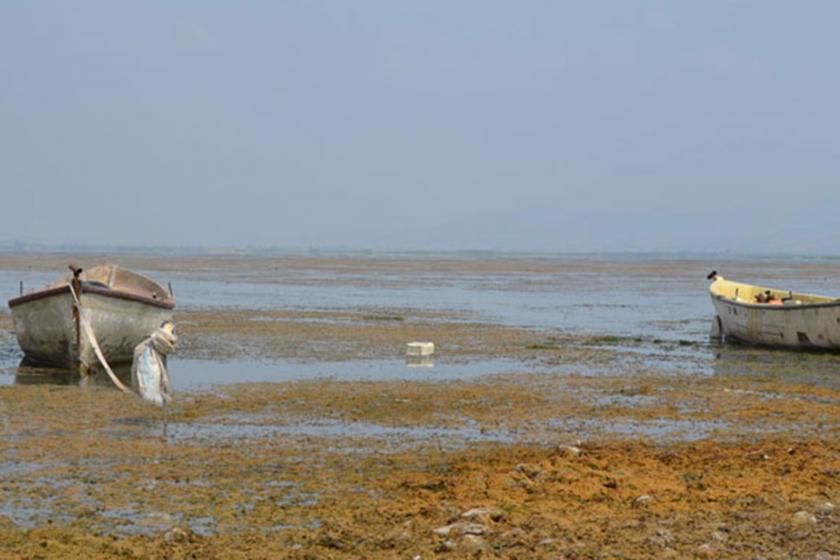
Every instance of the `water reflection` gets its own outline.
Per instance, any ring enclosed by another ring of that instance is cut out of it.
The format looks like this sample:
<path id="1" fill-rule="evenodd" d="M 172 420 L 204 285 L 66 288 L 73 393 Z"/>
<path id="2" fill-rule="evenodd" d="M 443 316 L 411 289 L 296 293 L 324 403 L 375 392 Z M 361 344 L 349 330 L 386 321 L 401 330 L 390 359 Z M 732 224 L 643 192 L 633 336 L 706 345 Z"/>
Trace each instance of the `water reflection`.
<path id="1" fill-rule="evenodd" d="M 430 368 L 434 367 L 434 360 L 432 356 L 426 355 L 428 356 L 407 356 L 406 359 L 405 366 L 411 368 Z"/>
<path id="2" fill-rule="evenodd" d="M 51 367 L 32 362 L 28 358 L 24 358 L 14 372 L 14 385 L 40 385 L 44 384 L 55 385 L 68 385 L 112 387 L 113 383 L 108 376 L 106 372 L 99 367 L 93 367 L 87 375 L 82 375 L 78 370 Z M 130 363 L 111 367 L 121 382 L 127 385 L 131 384 Z"/>
<path id="3" fill-rule="evenodd" d="M 710 347 L 713 374 L 723 376 L 750 376 L 769 377 L 787 382 L 798 382 L 840 388 L 840 354 L 828 351 L 777 349 L 729 343 L 712 343 Z"/>
<path id="4" fill-rule="evenodd" d="M 168 362 L 168 369 L 176 391 L 204 390 L 216 385 L 252 382 L 282 382 L 319 379 L 370 380 L 454 380 L 474 378 L 488 374 L 550 372 L 553 368 L 532 360 L 525 362 L 510 358 L 485 359 L 469 361 L 434 360 L 432 356 L 394 359 L 370 359 L 326 362 L 283 360 L 264 362 L 247 360 L 221 361 L 178 358 L 176 354 Z M 96 368 L 86 377 L 75 371 L 33 364 L 24 359 L 18 367 L 0 367 L 0 385 L 13 384 L 24 385 L 45 384 L 114 387 L 106 372 Z M 130 363 L 114 367 L 115 373 L 125 385 L 130 386 Z"/>
<path id="5" fill-rule="evenodd" d="M 596 354 L 582 356 L 580 362 L 522 361 L 511 359 L 488 359 L 465 362 L 436 361 L 432 356 L 405 357 L 399 360 L 356 360 L 340 362 L 300 362 L 293 360 L 279 360 L 266 363 L 243 360 L 227 362 L 173 358 L 168 365 L 176 390 L 198 390 L 221 384 L 248 382 L 281 382 L 325 378 L 349 380 L 413 380 L 426 379 L 443 380 L 466 379 L 494 373 L 583 373 L 589 375 L 607 375 L 630 376 L 636 373 L 738 377 L 751 377 L 840 388 L 840 354 L 821 351 L 792 351 L 713 342 L 700 345 L 683 347 L 641 343 L 637 345 L 599 348 Z M 101 368 L 94 368 L 86 377 L 73 370 L 47 367 L 22 359 L 18 367 L 2 368 L 1 384 L 31 385 L 44 384 L 113 387 L 111 380 Z M 114 367 L 115 373 L 124 384 L 130 386 L 130 363 Z M 621 359 L 607 361 L 604 356 L 613 353 Z"/>

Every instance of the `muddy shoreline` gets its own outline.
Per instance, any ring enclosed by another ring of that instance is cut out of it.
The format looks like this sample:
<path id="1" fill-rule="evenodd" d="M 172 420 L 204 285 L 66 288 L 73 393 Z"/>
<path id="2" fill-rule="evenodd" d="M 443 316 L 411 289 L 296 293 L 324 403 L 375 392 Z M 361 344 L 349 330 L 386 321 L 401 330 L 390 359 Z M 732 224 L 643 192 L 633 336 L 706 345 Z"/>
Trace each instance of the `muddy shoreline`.
<path id="1" fill-rule="evenodd" d="M 578 332 L 500 324 L 453 309 L 360 306 L 353 308 L 281 309 L 192 308 L 178 311 L 181 357 L 231 368 L 228 384 L 180 393 L 168 414 L 99 383 L 0 386 L 0 557 L 7 558 L 674 558 L 833 558 L 840 551 L 840 394 L 836 356 L 778 353 L 713 346 L 697 340 Z M 503 358 L 506 367 L 476 376 L 435 378 L 434 369 L 371 381 L 340 375 L 342 366 L 400 358 L 404 343 L 415 338 L 438 341 L 438 360 L 450 367 Z M 274 281 L 276 260 L 235 257 L 189 260 L 129 256 L 124 259 L 141 268 L 206 271 L 222 264 L 258 280 Z M 237 375 L 248 361 L 330 364 L 337 377 L 237 384 Z M 374 266 L 408 274 L 419 263 L 409 260 L 287 259 L 284 264 L 330 271 L 333 278 Z M 457 268 L 456 274 L 543 273 L 557 263 L 460 261 L 436 266 Z M 49 266 L 66 255 L 38 258 L 0 255 L 0 267 Z M 11 317 L 0 312 L 0 329 L 7 352 L 14 353 Z"/>
<path id="2" fill-rule="evenodd" d="M 487 557 L 643 557 L 703 555 L 710 547 L 716 557 L 808 557 L 837 550 L 840 525 L 832 507 L 840 498 L 840 450 L 837 424 L 840 396 L 831 390 L 764 384 L 760 392 L 733 385 L 734 379 L 718 385 L 721 401 L 693 415 L 697 418 L 719 417 L 742 429 L 728 429 L 691 442 L 678 432 L 669 437 L 588 433 L 581 442 L 579 430 L 548 429 L 537 420 L 577 416 L 619 422 L 667 419 L 674 404 L 643 401 L 629 408 L 595 403 L 568 410 L 574 399 L 547 398 L 546 378 L 531 387 L 528 379 L 507 378 L 450 384 L 317 382 L 232 386 L 218 392 L 183 395 L 165 422 L 161 412 L 105 387 L 19 386 L 0 391 L 4 429 L 2 483 L 1 549 L 10 554 L 48 554 L 54 557 L 263 557 L 324 558 L 472 556 L 479 548 Z M 611 380 L 601 389 L 623 397 L 673 391 L 672 382 L 659 386 L 648 380 Z M 592 391 L 595 380 L 555 379 L 552 383 L 576 385 Z M 773 390 L 798 397 L 792 405 L 774 404 Z M 761 428 L 769 417 L 777 426 L 771 434 L 743 427 L 753 422 Z M 714 400 L 713 388 L 696 387 L 699 403 Z M 515 435 L 515 441 L 493 442 L 501 431 Z M 462 515 L 475 507 L 489 510 L 465 520 Z M 457 527 L 445 535 L 437 530 L 455 523 Z"/>

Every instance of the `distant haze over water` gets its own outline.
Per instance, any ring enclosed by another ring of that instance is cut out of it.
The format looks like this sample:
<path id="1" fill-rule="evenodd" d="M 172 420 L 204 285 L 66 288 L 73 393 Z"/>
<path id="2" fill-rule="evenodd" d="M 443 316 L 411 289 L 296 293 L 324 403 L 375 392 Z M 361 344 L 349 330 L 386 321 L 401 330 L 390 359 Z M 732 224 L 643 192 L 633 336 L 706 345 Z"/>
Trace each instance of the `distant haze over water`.
<path id="1" fill-rule="evenodd" d="M 391 250 L 337 246 L 313 247 L 269 246 L 262 247 L 246 246 L 187 246 L 51 244 L 0 243 L 0 253 L 19 254 L 58 253 L 108 256 L 131 255 L 166 256 L 236 255 L 245 257 L 270 256 L 282 257 L 287 256 L 347 258 L 471 259 L 480 260 L 515 259 L 585 259 L 622 261 L 673 260 L 744 261 L 778 260 L 807 261 L 840 259 L 840 252 L 836 253 L 751 252 L 713 251 L 575 251 L 566 252 L 478 249 L 444 250 L 397 249 Z"/>
<path id="2" fill-rule="evenodd" d="M 789 254 L 835 253 L 840 232 L 840 73 L 838 69 L 840 2 L 727 2 L 508 2 L 469 0 L 456 2 L 330 1 L 126 3 L 84 0 L 73 2 L 0 2 L 0 205 L 0 244 L 139 247 L 281 247 L 392 251 L 674 252 L 687 251 Z"/>

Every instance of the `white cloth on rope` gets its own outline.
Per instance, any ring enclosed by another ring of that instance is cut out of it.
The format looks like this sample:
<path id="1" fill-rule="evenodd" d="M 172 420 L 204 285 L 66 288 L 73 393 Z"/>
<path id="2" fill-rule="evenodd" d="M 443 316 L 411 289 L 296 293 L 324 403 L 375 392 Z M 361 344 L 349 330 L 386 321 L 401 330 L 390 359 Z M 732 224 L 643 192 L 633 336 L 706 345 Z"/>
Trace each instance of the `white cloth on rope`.
<path id="1" fill-rule="evenodd" d="M 73 287 L 69 285 L 79 317 L 79 324 L 87 337 L 98 359 L 115 386 L 125 393 L 136 394 L 142 398 L 159 406 L 165 406 L 171 399 L 171 382 L 166 365 L 166 355 L 174 352 L 177 340 L 171 320 L 166 322 L 146 339 L 135 347 L 131 372 L 132 390 L 125 386 L 111 369 L 96 339 L 95 334 L 86 313 Z"/>
<path id="2" fill-rule="evenodd" d="M 177 337 L 171 329 L 171 323 L 167 322 L 155 331 L 145 340 L 135 347 L 131 372 L 132 388 L 142 398 L 159 406 L 165 406 L 172 398 L 171 380 L 168 373 L 166 361 L 166 356 L 174 351 L 177 343 Z"/>

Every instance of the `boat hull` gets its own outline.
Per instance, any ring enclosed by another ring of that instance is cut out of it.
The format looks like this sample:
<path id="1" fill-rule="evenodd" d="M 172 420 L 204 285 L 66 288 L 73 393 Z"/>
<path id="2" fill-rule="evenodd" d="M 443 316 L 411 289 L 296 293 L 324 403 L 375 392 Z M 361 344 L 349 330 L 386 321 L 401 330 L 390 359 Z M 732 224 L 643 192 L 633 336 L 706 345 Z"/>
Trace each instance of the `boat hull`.
<path id="1" fill-rule="evenodd" d="M 814 348 L 840 350 L 840 303 L 824 303 L 808 305 L 754 305 L 730 300 L 713 294 L 712 301 L 720 322 L 721 333 L 726 339 L 753 344 L 787 348 Z"/>
<path id="2" fill-rule="evenodd" d="M 57 290 L 49 295 L 14 305 L 11 310 L 19 345 L 28 358 L 36 362 L 62 367 L 89 366 L 97 362 L 92 346 L 84 333 L 79 337 L 73 310 L 73 296 L 68 285 L 67 290 Z M 134 347 L 164 322 L 172 319 L 172 310 L 143 302 L 99 293 L 85 293 L 80 294 L 80 301 L 106 359 L 111 363 L 122 363 L 132 361 Z"/>

